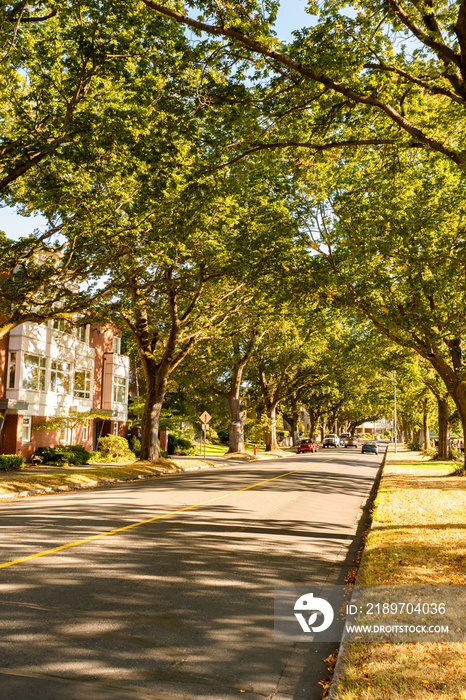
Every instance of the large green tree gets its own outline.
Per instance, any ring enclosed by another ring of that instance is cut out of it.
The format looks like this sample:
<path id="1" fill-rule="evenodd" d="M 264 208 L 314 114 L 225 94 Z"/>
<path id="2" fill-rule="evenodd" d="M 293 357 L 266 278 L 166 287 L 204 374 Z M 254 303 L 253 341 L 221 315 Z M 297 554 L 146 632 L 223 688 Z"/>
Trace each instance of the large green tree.
<path id="1" fill-rule="evenodd" d="M 353 160 L 343 163 L 332 184 L 323 177 L 316 186 L 315 202 L 306 197 L 306 206 L 313 208 L 313 224 L 309 226 L 310 235 L 309 246 L 314 254 L 313 265 L 322 282 L 321 293 L 329 303 L 358 309 L 386 336 L 399 345 L 412 349 L 429 363 L 441 378 L 454 402 L 466 431 L 466 383 L 464 369 L 465 289 L 464 206 L 465 184 L 458 170 L 434 154 L 398 155 L 383 160 L 368 153 Z M 321 188 L 328 188 L 325 197 Z"/>
<path id="2" fill-rule="evenodd" d="M 260 89 L 250 99 L 261 99 L 262 117 L 255 130 L 244 131 L 229 142 L 229 152 L 237 158 L 263 149 L 296 148 L 314 153 L 351 146 L 382 146 L 394 144 L 403 149 L 426 149 L 435 151 L 464 170 L 466 159 L 464 144 L 466 120 L 466 7 L 463 1 L 444 3 L 437 0 L 427 2 L 390 0 L 382 4 L 367 0 L 355 3 L 338 2 L 308 3 L 311 27 L 296 28 L 293 41 L 286 44 L 277 39 L 272 28 L 277 3 L 231 2 L 212 0 L 198 0 L 176 9 L 167 3 L 143 0 L 146 6 L 178 23 L 191 27 L 202 36 L 217 37 L 210 42 L 214 51 L 224 50 L 239 60 L 248 54 L 255 63 Z"/>

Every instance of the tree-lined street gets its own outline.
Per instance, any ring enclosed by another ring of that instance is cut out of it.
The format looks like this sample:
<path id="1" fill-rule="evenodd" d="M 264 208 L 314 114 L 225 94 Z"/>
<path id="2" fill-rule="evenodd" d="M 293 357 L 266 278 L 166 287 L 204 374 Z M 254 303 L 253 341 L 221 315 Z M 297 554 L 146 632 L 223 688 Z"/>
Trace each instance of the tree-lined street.
<path id="1" fill-rule="evenodd" d="M 113 465 L 128 466 L 130 478 L 177 469 L 168 456 L 193 456 L 197 445 L 245 462 L 198 473 L 1 504 L 0 573 L 1 636 L 0 695 L 13 700 L 174 700 L 180 698 L 318 700 L 331 647 L 273 642 L 273 586 L 286 583 L 342 583 L 358 549 L 364 506 L 383 458 L 339 448 L 298 456 L 283 451 L 344 439 L 396 438 L 419 460 L 446 460 L 458 476 L 466 474 L 466 244 L 466 0 L 306 1 L 306 17 L 286 39 L 276 21 L 280 0 L 145 0 L 135 3 L 112 0 L 6 0 L 0 10 L 0 205 L 22 217 L 40 217 L 41 226 L 22 238 L 13 228 L 0 233 L 0 468 L 17 470 L 0 491 L 10 497 L 38 474 L 37 487 L 120 478 Z M 397 563 L 417 582 L 419 572 L 402 558 Z M 252 463 L 258 449 L 278 458 Z M 366 693 L 364 663 L 354 671 Z M 58 471 L 68 465 L 89 470 L 84 474 Z M 383 700 L 398 681 L 380 687 Z M 421 503 L 417 522 L 428 520 Z M 26 459 L 29 473 L 18 473 Z"/>
<path id="2" fill-rule="evenodd" d="M 273 638 L 273 588 L 280 584 L 343 583 L 358 547 L 362 506 L 370 493 L 383 458 L 340 449 L 331 452 L 289 457 L 245 466 L 214 469 L 198 474 L 176 476 L 83 493 L 38 498 L 2 506 L 1 564 L 100 535 L 104 536 L 2 568 L 0 586 L 2 594 L 1 677 L 2 695 L 12 700 L 52 700 L 153 698 L 159 700 L 202 697 L 223 700 L 231 697 L 288 699 L 321 697 L 318 681 L 327 675 L 323 658 L 333 651 L 335 645 L 274 643 Z M 109 531 L 143 523 L 114 534 Z"/>

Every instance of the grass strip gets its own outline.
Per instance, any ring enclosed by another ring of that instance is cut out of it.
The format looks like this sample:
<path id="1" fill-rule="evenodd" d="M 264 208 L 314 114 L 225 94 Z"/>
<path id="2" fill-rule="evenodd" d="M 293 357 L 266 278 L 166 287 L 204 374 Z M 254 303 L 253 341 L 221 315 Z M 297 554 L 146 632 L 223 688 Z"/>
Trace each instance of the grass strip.
<path id="1" fill-rule="evenodd" d="M 141 461 L 130 464 L 117 464 L 109 466 L 97 466 L 93 468 L 84 468 L 78 467 L 71 469 L 42 470 L 38 468 L 34 473 L 9 472 L 0 476 L 0 494 L 13 494 L 17 492 L 62 486 L 74 487 L 81 486 L 89 486 L 98 481 L 106 479 L 112 479 L 143 475 L 154 475 L 169 471 L 174 471 L 184 467 L 190 468 L 211 465 L 203 460 L 191 460 L 183 465 L 182 460 L 178 463 L 176 459 L 161 459 L 150 462 Z"/>
<path id="2" fill-rule="evenodd" d="M 411 585 L 426 584 L 466 585 L 466 481 L 464 477 L 452 476 L 452 463 L 421 462 L 418 457 L 412 460 L 406 454 L 406 461 L 387 460 L 375 505 L 372 528 L 368 536 L 362 560 L 359 584 Z M 377 643 L 349 644 L 347 661 L 337 687 L 337 700 L 425 700 L 466 700 L 466 643 L 409 643 L 399 644 Z"/>

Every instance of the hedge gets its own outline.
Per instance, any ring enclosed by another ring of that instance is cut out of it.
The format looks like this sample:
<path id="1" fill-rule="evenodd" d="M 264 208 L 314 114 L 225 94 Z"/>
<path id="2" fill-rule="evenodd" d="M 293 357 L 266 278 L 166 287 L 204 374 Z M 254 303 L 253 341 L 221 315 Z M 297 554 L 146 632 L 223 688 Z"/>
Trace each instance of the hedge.
<path id="1" fill-rule="evenodd" d="M 19 469 L 23 466 L 25 462 L 25 458 L 23 456 L 14 454 L 10 455 L 4 454 L 0 456 L 0 469 L 7 471 L 15 469 Z"/>
<path id="2" fill-rule="evenodd" d="M 169 433 L 168 438 L 168 450 L 167 448 L 168 455 L 192 455 L 195 451 L 191 441 L 185 438 L 175 436 L 171 433 Z"/>
<path id="3" fill-rule="evenodd" d="M 32 459 L 32 464 L 48 464 L 56 466 L 77 465 L 83 465 L 88 463 L 90 453 L 81 445 L 73 446 L 38 447 Z"/>

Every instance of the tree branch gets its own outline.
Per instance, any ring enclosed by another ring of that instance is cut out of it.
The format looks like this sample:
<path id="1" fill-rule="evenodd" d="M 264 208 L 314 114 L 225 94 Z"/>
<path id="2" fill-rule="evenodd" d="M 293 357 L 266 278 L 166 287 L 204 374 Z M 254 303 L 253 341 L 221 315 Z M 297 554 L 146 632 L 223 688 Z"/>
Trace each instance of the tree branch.
<path id="1" fill-rule="evenodd" d="M 142 0 L 148 7 L 178 22 L 212 35 L 228 37 L 242 44 L 254 52 L 272 59 L 294 71 L 339 93 L 344 95 L 356 103 L 370 105 L 384 112 L 401 129 L 426 146 L 441 153 L 460 166 L 466 166 L 466 153 L 454 151 L 435 139 L 428 136 L 415 126 L 399 113 L 389 104 L 373 96 L 360 93 L 345 85 L 340 84 L 327 75 L 302 65 L 283 53 L 273 50 L 249 37 L 235 29 L 210 25 L 191 18 L 177 11 L 150 0 Z M 451 49 L 437 42 L 432 42 L 426 35 L 426 44 L 439 51 L 443 49 L 446 59 L 458 66 L 458 58 Z M 416 27 L 417 35 L 424 36 L 423 31 Z M 395 0 L 389 0 L 394 9 L 397 5 Z M 399 8 L 401 13 L 407 14 Z"/>

